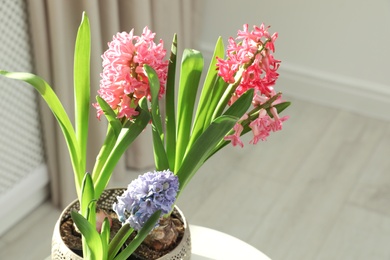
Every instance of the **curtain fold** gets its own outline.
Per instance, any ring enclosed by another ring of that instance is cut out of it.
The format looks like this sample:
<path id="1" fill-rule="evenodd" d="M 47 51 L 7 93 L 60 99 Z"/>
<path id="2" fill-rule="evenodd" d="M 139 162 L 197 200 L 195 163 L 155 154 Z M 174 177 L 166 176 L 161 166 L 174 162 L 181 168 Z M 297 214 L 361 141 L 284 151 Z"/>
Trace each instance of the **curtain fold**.
<path id="1" fill-rule="evenodd" d="M 91 102 L 96 102 L 93 98 L 99 87 L 99 77 L 101 70 L 101 57 L 113 35 L 121 31 L 130 31 L 133 27 L 137 35 L 141 34 L 143 28 L 147 26 L 156 33 L 156 38 L 164 40 L 165 47 L 169 52 L 173 33 L 177 32 L 181 46 L 191 47 L 191 1 L 169 0 L 114 0 L 110 1 L 102 0 L 95 1 L 81 0 L 29 0 L 28 5 L 31 35 L 35 60 L 35 73 L 44 78 L 52 86 L 62 102 L 72 121 L 74 112 L 73 87 L 73 60 L 74 44 L 78 26 L 81 20 L 82 12 L 86 11 L 90 20 L 92 41 L 91 56 Z M 60 129 L 51 113 L 42 99 L 40 99 L 41 114 L 44 137 L 46 156 L 51 182 L 51 197 L 54 205 L 62 208 L 76 198 L 76 194 L 73 173 L 67 147 Z M 130 176 L 131 170 L 150 167 L 154 164 L 153 159 L 150 133 L 146 131 L 129 149 L 117 168 L 114 177 L 119 176 L 119 180 L 124 180 L 123 187 L 135 176 Z M 95 159 L 104 139 L 107 123 L 96 119 L 94 108 L 91 107 L 88 149 L 87 168 L 91 170 Z"/>

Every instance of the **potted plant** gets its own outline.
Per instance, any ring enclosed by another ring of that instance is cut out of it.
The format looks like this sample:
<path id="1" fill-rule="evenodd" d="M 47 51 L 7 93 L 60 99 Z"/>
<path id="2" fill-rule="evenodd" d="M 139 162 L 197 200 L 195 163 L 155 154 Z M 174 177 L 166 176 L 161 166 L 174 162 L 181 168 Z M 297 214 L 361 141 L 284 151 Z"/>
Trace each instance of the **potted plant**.
<path id="1" fill-rule="evenodd" d="M 77 199 L 66 211 L 76 225 L 72 227 L 82 236 L 82 257 L 86 259 L 125 259 L 134 253 L 140 243 L 155 251 L 170 250 L 184 237 L 182 228 L 186 226 L 186 222 L 179 209 L 175 207 L 175 202 L 199 168 L 214 154 L 230 143 L 235 146 L 243 146 L 240 136 L 250 132 L 254 134 L 250 144 L 266 139 L 270 133 L 281 130 L 283 123 L 289 117 L 278 115 L 291 104 L 282 100 L 282 94 L 273 88 L 277 79 L 280 62 L 273 57 L 276 34 L 271 35 L 265 26 L 254 26 L 252 32 L 246 24 L 235 39 L 230 38 L 226 53 L 222 39 L 218 39 L 203 85 L 199 90 L 204 63 L 202 55 L 198 50 L 184 49 L 179 70 L 179 82 L 177 90 L 177 103 L 175 82 L 177 61 L 177 39 L 174 35 L 169 60 L 161 40 L 157 45 L 154 41 L 155 35 L 146 26 L 141 36 L 136 36 L 133 31 L 118 33 L 108 45 L 108 49 L 103 55 L 103 68 L 98 95 L 94 104 L 98 118 L 105 116 L 108 121 L 107 135 L 91 172 L 86 169 L 86 150 L 90 101 L 89 73 L 90 55 L 90 32 L 88 17 L 84 14 L 76 37 L 74 70 L 75 121 L 73 126 L 59 99 L 48 84 L 38 76 L 28 73 L 0 71 L 0 75 L 24 81 L 34 86 L 47 103 L 59 123 L 67 143 L 74 172 Z M 105 191 L 115 166 L 126 149 L 148 125 L 151 125 L 155 163 L 155 170 L 141 175 L 130 183 L 126 190 Z M 110 235 L 114 227 L 113 220 L 121 223 L 117 231 Z M 164 98 L 164 117 L 159 103 Z M 188 257 L 190 253 L 185 250 L 180 253 L 184 257 Z M 188 246 L 190 239 L 186 238 L 183 242 Z M 201 96 L 197 102 L 198 90 Z M 101 204 L 109 205 L 104 208 Z"/>

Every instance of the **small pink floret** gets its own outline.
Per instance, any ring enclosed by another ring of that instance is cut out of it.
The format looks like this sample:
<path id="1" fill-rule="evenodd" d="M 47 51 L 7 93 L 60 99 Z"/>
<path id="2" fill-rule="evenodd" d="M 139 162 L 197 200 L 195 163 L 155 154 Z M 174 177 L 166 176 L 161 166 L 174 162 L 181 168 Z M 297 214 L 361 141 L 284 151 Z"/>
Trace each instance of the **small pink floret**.
<path id="1" fill-rule="evenodd" d="M 231 144 L 234 146 L 240 145 L 238 146 L 242 147 L 244 146 L 242 140 L 241 142 L 240 136 L 243 130 L 243 126 L 240 124 L 238 123 L 237 122 L 233 128 L 234 132 L 235 130 L 234 134 L 230 135 L 224 137 L 224 140 L 229 141 L 231 141 Z"/>

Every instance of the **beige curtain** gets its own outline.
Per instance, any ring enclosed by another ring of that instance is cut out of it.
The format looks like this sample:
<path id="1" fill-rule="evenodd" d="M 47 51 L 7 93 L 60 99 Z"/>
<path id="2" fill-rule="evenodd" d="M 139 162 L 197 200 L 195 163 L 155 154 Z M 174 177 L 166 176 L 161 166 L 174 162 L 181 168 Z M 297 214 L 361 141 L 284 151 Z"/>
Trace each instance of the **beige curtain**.
<path id="1" fill-rule="evenodd" d="M 120 31 L 130 31 L 133 27 L 137 35 L 142 32 L 143 27 L 147 26 L 157 33 L 156 37 L 164 40 L 166 49 L 170 50 L 171 39 L 174 33 L 178 33 L 179 46 L 191 47 L 192 13 L 192 4 L 190 0 L 95 0 L 28 0 L 28 5 L 36 73 L 46 79 L 59 96 L 69 114 L 73 115 L 73 59 L 74 43 L 78 26 L 81 20 L 82 11 L 86 11 L 90 20 L 92 37 L 91 68 L 91 90 L 93 98 L 98 88 L 101 69 L 101 55 L 114 34 Z M 46 155 L 51 182 L 51 196 L 54 204 L 61 208 L 76 198 L 72 169 L 66 145 L 60 129 L 51 113 L 42 101 L 41 110 Z M 154 164 L 151 150 L 150 137 L 146 131 L 138 141 L 132 145 L 118 166 L 113 178 L 124 181 L 123 186 L 134 177 L 130 174 L 136 170 L 150 167 Z M 97 120 L 92 107 L 90 121 L 88 169 L 92 169 L 93 162 L 104 138 L 106 127 L 106 122 Z"/>

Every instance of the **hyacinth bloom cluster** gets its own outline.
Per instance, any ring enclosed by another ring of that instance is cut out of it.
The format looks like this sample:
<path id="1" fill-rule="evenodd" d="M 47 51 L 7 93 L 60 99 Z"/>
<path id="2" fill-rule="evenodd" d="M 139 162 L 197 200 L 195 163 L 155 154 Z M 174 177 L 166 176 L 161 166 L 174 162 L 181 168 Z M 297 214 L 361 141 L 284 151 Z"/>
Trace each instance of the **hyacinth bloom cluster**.
<path id="1" fill-rule="evenodd" d="M 127 190 L 122 195 L 117 197 L 118 202 L 113 205 L 114 210 L 123 224 L 128 223 L 136 230 L 140 230 L 145 223 L 154 212 L 161 209 L 162 215 L 170 212 L 174 204 L 179 187 L 179 182 L 177 177 L 170 170 L 160 171 L 148 172 L 140 176 L 129 184 Z M 127 213 L 129 217 L 125 217 Z"/>
<path id="2" fill-rule="evenodd" d="M 244 24 L 243 31 L 238 31 L 237 39 L 230 38 L 226 52 L 228 56 L 226 60 L 219 58 L 217 65 L 219 70 L 218 75 L 222 77 L 226 82 L 233 84 L 239 81 L 231 100 L 232 103 L 245 92 L 252 88 L 256 90 L 256 95 L 261 95 L 266 97 L 270 97 L 276 94 L 273 87 L 279 75 L 276 70 L 279 68 L 280 61 L 275 59 L 272 54 L 275 50 L 274 43 L 277 38 L 277 33 L 270 35 L 267 28 L 262 24 L 260 27 L 254 26 L 252 31 L 248 31 L 248 24 Z M 240 79 L 235 78 L 240 70 Z"/>
<path id="3" fill-rule="evenodd" d="M 233 85 L 233 92 L 229 101 L 229 105 L 233 104 L 243 93 L 250 89 L 254 89 L 253 106 L 258 109 L 251 115 L 246 115 L 235 125 L 233 134 L 225 137 L 225 140 L 229 140 L 234 146 L 238 145 L 242 147 L 243 143 L 240 139 L 241 134 L 244 129 L 243 123 L 247 123 L 251 129 L 254 136 L 251 143 L 255 144 L 260 140 L 265 141 L 271 131 L 278 131 L 282 129 L 282 123 L 288 119 L 288 115 L 280 118 L 276 109 L 271 106 L 281 103 L 281 94 L 276 92 L 273 87 L 279 75 L 277 71 L 281 62 L 275 59 L 273 55 L 275 48 L 274 42 L 277 38 L 277 32 L 272 35 L 268 32 L 268 28 L 263 23 L 260 27 L 254 26 L 252 31 L 249 31 L 248 24 L 245 24 L 242 31 L 239 30 L 236 39 L 230 38 L 228 47 L 226 51 L 227 55 L 226 59 L 218 58 L 217 66 L 218 68 L 218 75 L 226 82 Z M 268 101 L 272 100 L 270 111 L 270 116 L 262 106 Z"/>
<path id="4" fill-rule="evenodd" d="M 163 43 L 162 39 L 157 45 L 154 41 L 155 34 L 145 27 L 141 36 L 134 35 L 134 29 L 128 33 L 124 32 L 118 33 L 114 36 L 112 41 L 108 43 L 108 48 L 102 56 L 103 62 L 103 70 L 101 74 L 100 87 L 98 93 L 110 106 L 117 114 L 118 118 L 124 118 L 131 119 L 139 113 L 135 110 L 141 97 L 146 97 L 150 99 L 150 87 L 143 65 L 148 65 L 156 71 L 160 82 L 160 98 L 164 92 L 167 77 L 168 61 L 165 59 L 166 51 L 163 47 Z M 97 103 L 93 105 L 97 108 L 97 116 L 99 117 L 104 113 Z"/>

